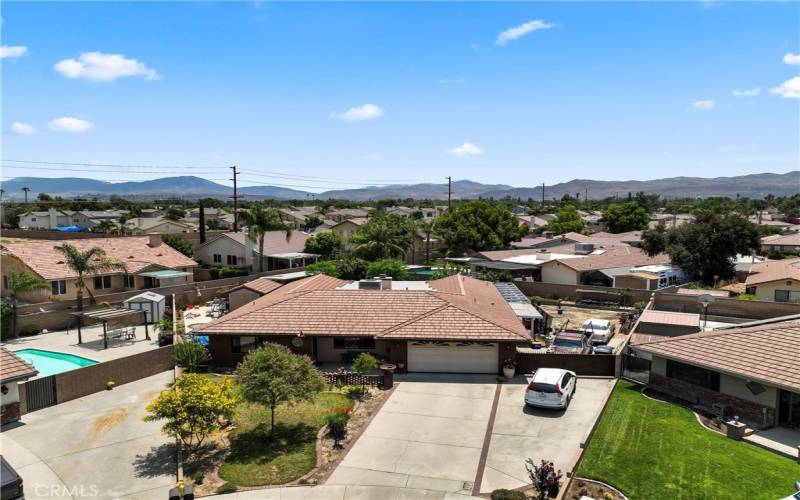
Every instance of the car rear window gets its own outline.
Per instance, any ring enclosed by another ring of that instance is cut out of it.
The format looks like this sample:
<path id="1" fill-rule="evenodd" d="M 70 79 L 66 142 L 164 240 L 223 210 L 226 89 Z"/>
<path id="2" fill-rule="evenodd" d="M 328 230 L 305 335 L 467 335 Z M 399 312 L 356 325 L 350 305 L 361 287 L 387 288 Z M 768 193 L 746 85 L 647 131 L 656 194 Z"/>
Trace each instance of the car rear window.
<path id="1" fill-rule="evenodd" d="M 552 393 L 556 393 L 556 386 L 553 384 L 539 382 L 535 382 L 531 385 L 530 389 L 537 392 Z"/>

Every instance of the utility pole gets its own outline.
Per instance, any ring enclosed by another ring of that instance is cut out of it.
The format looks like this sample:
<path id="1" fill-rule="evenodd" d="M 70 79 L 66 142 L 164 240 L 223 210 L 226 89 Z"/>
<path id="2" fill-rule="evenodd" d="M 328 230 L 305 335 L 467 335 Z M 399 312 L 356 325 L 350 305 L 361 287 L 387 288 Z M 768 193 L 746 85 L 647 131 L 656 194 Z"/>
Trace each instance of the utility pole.
<path id="1" fill-rule="evenodd" d="M 585 192 L 584 201 L 588 208 L 588 188 L 589 187 L 585 188 Z"/>
<path id="2" fill-rule="evenodd" d="M 545 184 L 543 181 L 542 186 L 542 206 L 544 209 L 545 203 Z"/>
<path id="3" fill-rule="evenodd" d="M 230 167 L 233 173 L 233 179 L 229 179 L 233 181 L 233 195 L 234 223 L 234 232 L 239 232 L 239 223 L 238 204 L 237 181 L 237 175 L 241 172 L 238 172 L 235 165 Z"/>
<path id="4" fill-rule="evenodd" d="M 452 180 L 451 176 L 447 176 L 448 184 L 448 211 L 451 211 L 452 207 L 452 202 L 451 198 L 452 194 Z"/>

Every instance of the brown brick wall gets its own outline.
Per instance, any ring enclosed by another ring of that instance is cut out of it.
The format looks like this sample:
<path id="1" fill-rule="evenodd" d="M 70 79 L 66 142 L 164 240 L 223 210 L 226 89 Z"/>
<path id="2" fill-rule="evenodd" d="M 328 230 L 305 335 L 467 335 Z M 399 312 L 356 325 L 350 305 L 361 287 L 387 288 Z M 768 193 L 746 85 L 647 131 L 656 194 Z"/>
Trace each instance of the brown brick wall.
<path id="1" fill-rule="evenodd" d="M 734 298 L 716 298 L 708 307 L 708 317 L 715 316 L 754 319 L 765 319 L 796 314 L 800 314 L 800 303 L 779 303 L 767 301 L 757 301 L 741 300 Z M 704 314 L 697 296 L 658 292 L 655 296 L 655 310 L 697 313 Z"/>
<path id="2" fill-rule="evenodd" d="M 650 372 L 649 387 L 685 401 L 691 404 L 710 408 L 712 404 L 722 404 L 730 406 L 732 414 L 740 416 L 740 420 L 752 427 L 759 429 L 773 426 L 775 422 L 775 409 L 709 389 Z"/>
<path id="3" fill-rule="evenodd" d="M 616 356 L 612 355 L 570 354 L 552 354 L 544 353 L 540 354 L 522 353 L 517 353 L 517 373 L 531 373 L 539 368 L 559 368 L 573 371 L 580 376 L 614 376 Z"/>
<path id="4" fill-rule="evenodd" d="M 108 381 L 114 381 L 115 385 L 120 385 L 161 373 L 174 367 L 173 354 L 173 346 L 166 346 L 157 349 L 81 368 L 56 375 L 57 401 L 61 403 L 104 390 Z"/>

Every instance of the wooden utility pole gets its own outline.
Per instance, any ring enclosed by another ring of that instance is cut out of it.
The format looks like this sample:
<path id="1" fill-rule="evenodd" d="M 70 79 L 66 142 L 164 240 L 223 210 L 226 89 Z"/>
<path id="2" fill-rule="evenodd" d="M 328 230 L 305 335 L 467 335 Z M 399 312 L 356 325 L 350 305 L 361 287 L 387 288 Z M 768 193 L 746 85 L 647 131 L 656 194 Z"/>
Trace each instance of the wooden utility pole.
<path id="1" fill-rule="evenodd" d="M 233 178 L 231 179 L 233 182 L 233 193 L 232 200 L 233 198 L 234 220 L 234 232 L 239 232 L 239 223 L 238 204 L 237 181 L 237 176 L 239 173 L 236 169 L 236 165 L 230 167 L 233 172 Z"/>
<path id="2" fill-rule="evenodd" d="M 545 184 L 543 181 L 542 186 L 542 206 L 544 209 L 545 203 Z"/>
<path id="3" fill-rule="evenodd" d="M 452 180 L 451 176 L 447 176 L 448 184 L 448 210 L 450 211 L 452 208 L 452 202 L 451 198 L 452 194 Z"/>

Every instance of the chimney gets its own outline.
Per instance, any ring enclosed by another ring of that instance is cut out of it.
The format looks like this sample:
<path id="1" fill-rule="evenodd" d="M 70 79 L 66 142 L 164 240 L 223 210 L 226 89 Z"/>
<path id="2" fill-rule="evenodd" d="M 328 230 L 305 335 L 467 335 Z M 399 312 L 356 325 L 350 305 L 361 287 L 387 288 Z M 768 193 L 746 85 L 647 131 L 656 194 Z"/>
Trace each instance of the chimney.
<path id="1" fill-rule="evenodd" d="M 157 233 L 152 233 L 154 234 L 148 234 L 149 241 L 148 242 L 148 246 L 153 247 L 157 247 L 161 245 L 162 243 L 161 234 Z"/>

